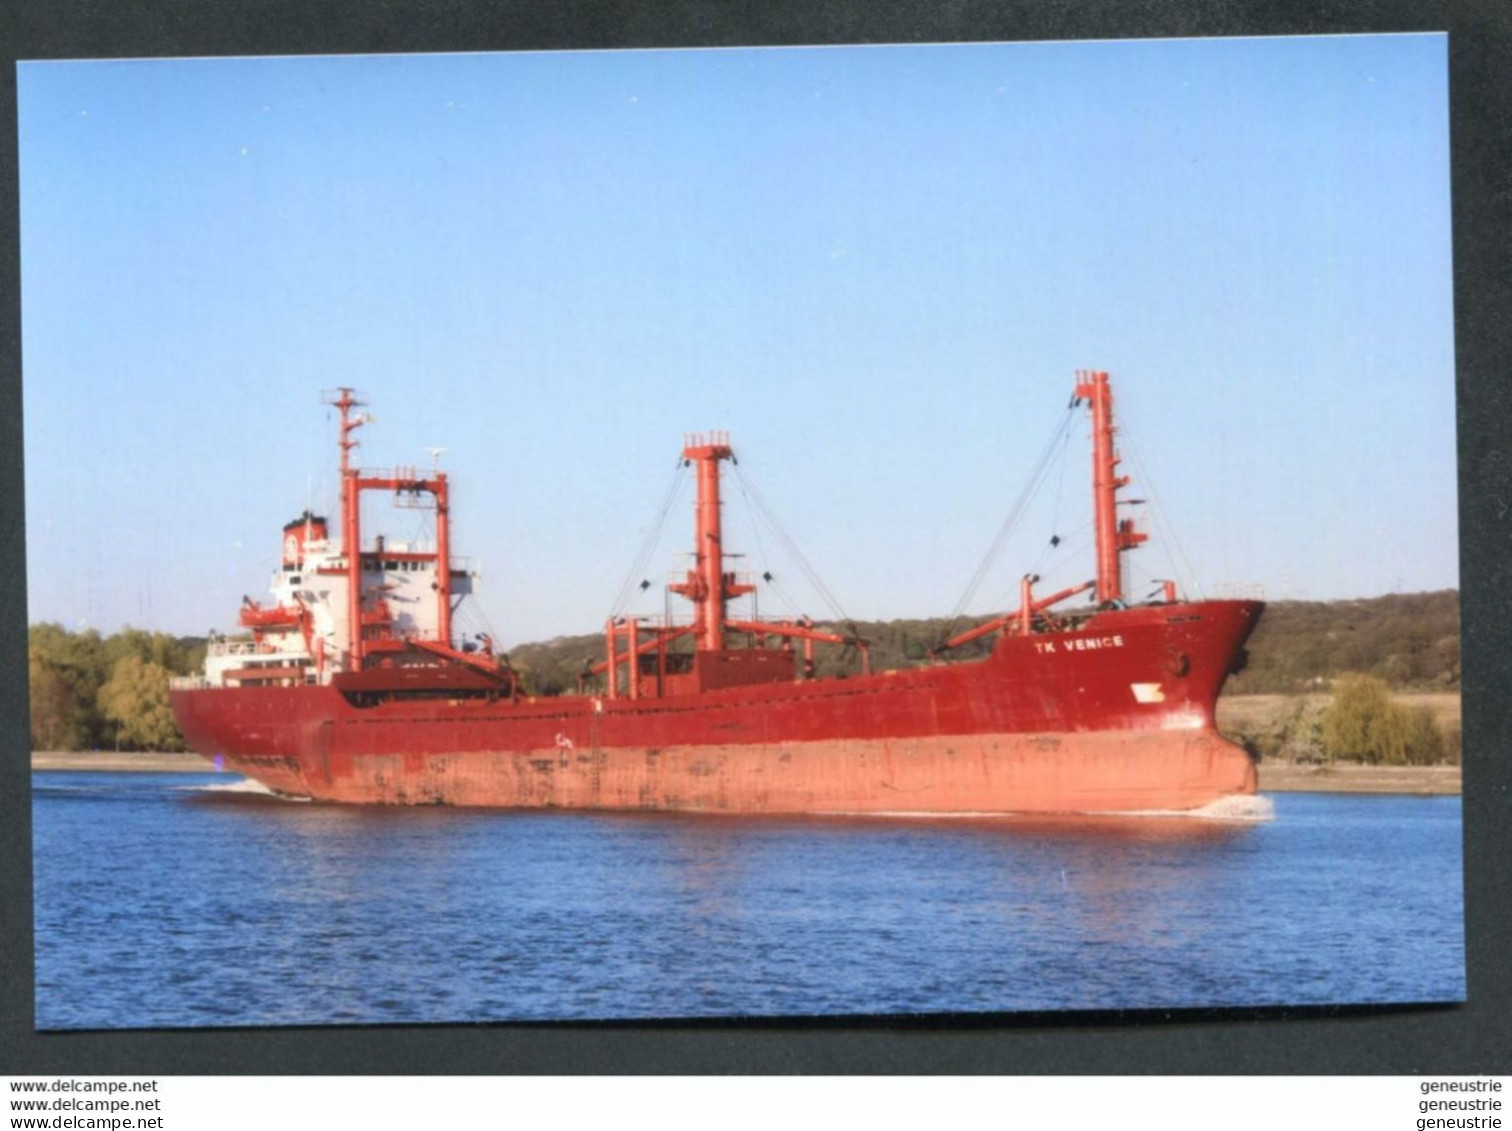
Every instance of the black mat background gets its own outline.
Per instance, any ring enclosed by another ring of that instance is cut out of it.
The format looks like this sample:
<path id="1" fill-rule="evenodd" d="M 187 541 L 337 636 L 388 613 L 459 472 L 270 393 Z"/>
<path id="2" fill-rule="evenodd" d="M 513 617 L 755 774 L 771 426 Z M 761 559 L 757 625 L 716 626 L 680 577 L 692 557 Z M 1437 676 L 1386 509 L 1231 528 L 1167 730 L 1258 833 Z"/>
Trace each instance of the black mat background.
<path id="1" fill-rule="evenodd" d="M 0 334 L 0 578 L 24 578 L 15 62 L 20 59 L 854 43 L 1446 31 L 1450 34 L 1454 238 L 1462 551 L 1468 1005 L 1426 1007 L 866 1018 L 822 1022 L 427 1026 L 39 1034 L 33 1031 L 29 764 L 25 720 L 25 591 L 14 581 L 0 587 L 0 1003 L 0 1074 L 687 1073 L 1105 1073 L 1506 1074 L 1512 1064 L 1512 946 L 1509 941 L 1512 728 L 1507 711 L 1512 684 L 1508 626 L 1512 621 L 1512 385 L 1512 270 L 1508 264 L 1512 192 L 1512 6 L 1487 0 L 1463 3 L 1191 0 L 1023 0 L 1017 3 L 758 0 L 736 3 L 639 0 L 525 3 L 496 0 L 169 0 L 153 4 L 100 0 L 0 0 Z"/>

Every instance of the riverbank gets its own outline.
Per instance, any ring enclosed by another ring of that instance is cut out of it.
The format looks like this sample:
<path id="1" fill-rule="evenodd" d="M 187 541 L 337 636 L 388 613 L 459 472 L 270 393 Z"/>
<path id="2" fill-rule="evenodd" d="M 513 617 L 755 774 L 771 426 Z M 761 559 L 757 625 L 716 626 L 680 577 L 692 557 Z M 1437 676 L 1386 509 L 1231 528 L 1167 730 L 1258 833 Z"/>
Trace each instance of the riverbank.
<path id="1" fill-rule="evenodd" d="M 32 771 L 141 772 L 195 773 L 214 771 L 214 766 L 209 761 L 193 753 L 155 752 L 33 752 L 31 756 Z"/>
<path id="2" fill-rule="evenodd" d="M 1375 766 L 1351 764 L 1318 765 L 1301 765 L 1262 762 L 1258 769 L 1260 792 L 1320 792 L 1428 795 L 1452 795 L 1461 793 L 1462 776 L 1460 766 Z"/>
<path id="3" fill-rule="evenodd" d="M 1315 765 L 1262 761 L 1258 769 L 1261 792 L 1322 792 L 1436 795 L 1461 793 L 1461 771 L 1458 765 L 1413 766 L 1374 766 L 1342 763 Z M 1217 706 L 1218 729 L 1231 736 L 1261 727 L 1279 711 L 1304 700 L 1307 709 L 1319 711 L 1326 707 L 1331 697 L 1325 692 L 1298 696 L 1259 694 L 1221 696 Z M 1461 698 L 1458 692 L 1398 692 L 1392 698 L 1406 707 L 1428 707 L 1439 726 L 1457 731 L 1461 726 Z"/>
<path id="4" fill-rule="evenodd" d="M 1262 792 L 1325 792 L 1423 794 L 1455 794 L 1461 791 L 1460 766 L 1398 767 L 1346 765 L 1320 766 L 1262 763 L 1259 769 L 1259 784 Z M 199 773 L 213 771 L 213 764 L 195 754 L 160 752 L 33 752 L 31 768 L 35 771 L 143 772 Z"/>
<path id="5" fill-rule="evenodd" d="M 1278 710 L 1299 701 L 1305 702 L 1309 710 L 1320 710 L 1326 707 L 1332 696 L 1327 691 L 1299 695 L 1263 694 L 1225 694 L 1219 698 L 1216 710 L 1216 719 L 1220 730 L 1226 733 L 1253 728 L 1262 724 Z M 1432 711 L 1436 722 L 1442 727 L 1461 728 L 1461 695 L 1457 692 L 1394 692 L 1391 698 L 1405 707 L 1427 707 Z"/>

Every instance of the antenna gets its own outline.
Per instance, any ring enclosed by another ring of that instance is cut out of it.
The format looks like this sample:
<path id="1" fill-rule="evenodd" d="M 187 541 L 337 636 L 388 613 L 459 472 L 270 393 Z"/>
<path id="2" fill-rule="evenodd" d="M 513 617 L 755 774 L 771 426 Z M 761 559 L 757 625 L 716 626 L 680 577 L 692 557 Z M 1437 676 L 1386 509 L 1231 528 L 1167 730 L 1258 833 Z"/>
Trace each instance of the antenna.
<path id="1" fill-rule="evenodd" d="M 444 447 L 428 447 L 422 450 L 424 450 L 431 455 L 433 462 L 433 471 L 439 470 L 439 461 L 440 455 L 449 450 Z"/>

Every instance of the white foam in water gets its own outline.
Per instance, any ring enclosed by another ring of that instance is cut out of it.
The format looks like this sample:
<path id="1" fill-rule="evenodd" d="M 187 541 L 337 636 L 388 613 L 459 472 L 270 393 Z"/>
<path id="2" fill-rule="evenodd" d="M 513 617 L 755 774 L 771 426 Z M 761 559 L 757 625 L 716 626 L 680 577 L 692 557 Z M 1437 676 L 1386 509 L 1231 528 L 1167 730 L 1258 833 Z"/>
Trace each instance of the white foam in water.
<path id="1" fill-rule="evenodd" d="M 1273 820 L 1275 816 L 1274 805 L 1270 799 L 1262 795 L 1241 795 L 1226 796 L 1199 808 L 1187 810 L 1154 810 L 1132 811 L 1121 815 L 1129 816 L 1168 817 L 1180 817 L 1233 822 L 1259 823 Z"/>
<path id="2" fill-rule="evenodd" d="M 1193 818 L 1219 821 L 1260 823 L 1273 820 L 1275 816 L 1274 806 L 1269 798 L 1258 795 L 1230 795 L 1198 808 L 1185 810 L 1163 809 L 1104 811 L 1093 810 L 1062 813 L 1017 813 L 1010 811 L 957 811 L 951 812 L 898 810 L 858 812 L 842 810 L 822 811 L 815 814 L 821 816 L 898 818 L 913 818 L 935 821 L 958 819 L 1051 818 L 1059 816 L 1114 818 L 1136 817 Z"/>
<path id="3" fill-rule="evenodd" d="M 181 787 L 185 789 L 202 792 L 246 794 L 286 801 L 308 801 L 308 798 L 296 798 L 274 792 L 261 783 L 249 778 L 245 778 L 229 782 Z"/>

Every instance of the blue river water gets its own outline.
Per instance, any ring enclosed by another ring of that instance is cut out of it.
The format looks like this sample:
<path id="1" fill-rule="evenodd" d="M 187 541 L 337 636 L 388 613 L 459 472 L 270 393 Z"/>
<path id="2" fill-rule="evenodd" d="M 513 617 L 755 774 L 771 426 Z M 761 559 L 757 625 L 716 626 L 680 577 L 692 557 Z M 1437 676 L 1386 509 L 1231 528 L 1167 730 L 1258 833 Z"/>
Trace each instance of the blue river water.
<path id="1" fill-rule="evenodd" d="M 1465 999 L 1460 799 L 1308 794 L 1274 794 L 1274 821 L 1240 824 L 1173 818 L 965 821 L 772 819 L 356 808 L 283 801 L 246 789 L 234 775 L 57 773 L 34 774 L 37 1028 L 54 1029 L 688 1017 L 847 1015 L 1450 1001 Z"/>

